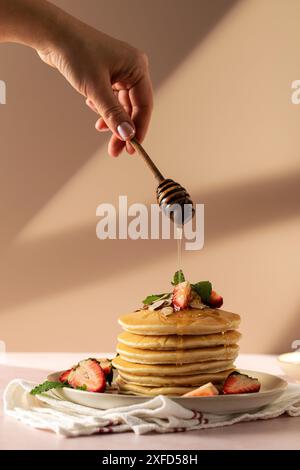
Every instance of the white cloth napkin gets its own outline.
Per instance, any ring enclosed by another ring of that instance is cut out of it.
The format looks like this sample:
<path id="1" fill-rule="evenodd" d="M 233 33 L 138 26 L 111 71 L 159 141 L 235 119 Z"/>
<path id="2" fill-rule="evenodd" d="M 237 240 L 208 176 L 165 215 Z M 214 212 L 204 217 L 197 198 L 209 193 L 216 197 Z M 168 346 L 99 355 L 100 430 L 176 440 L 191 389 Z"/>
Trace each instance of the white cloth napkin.
<path id="1" fill-rule="evenodd" d="M 37 428 L 51 430 L 60 435 L 68 437 L 101 433 L 133 431 L 137 434 L 145 434 L 151 432 L 163 433 L 205 429 L 215 427 L 231 425 L 239 422 L 274 418 L 286 413 L 291 416 L 300 416 L 300 385 L 290 384 L 282 396 L 276 401 L 260 410 L 241 414 L 227 415 L 216 415 L 189 410 L 176 403 L 169 398 L 161 395 L 151 399 L 144 403 L 107 410 L 100 410 L 80 405 L 61 399 L 51 391 L 43 394 L 32 396 L 29 392 L 36 384 L 19 379 L 15 379 L 9 383 L 4 392 L 4 410 L 6 414 L 15 418 L 30 426 Z"/>

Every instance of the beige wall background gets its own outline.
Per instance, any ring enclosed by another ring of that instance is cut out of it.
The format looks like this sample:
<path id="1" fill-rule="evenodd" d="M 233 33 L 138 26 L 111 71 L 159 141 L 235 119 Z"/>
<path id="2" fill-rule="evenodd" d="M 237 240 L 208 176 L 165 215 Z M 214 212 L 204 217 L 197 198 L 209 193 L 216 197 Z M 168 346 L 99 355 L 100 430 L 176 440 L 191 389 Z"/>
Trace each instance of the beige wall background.
<path id="1" fill-rule="evenodd" d="M 57 4 L 94 26 L 144 49 L 149 55 L 155 90 L 155 109 L 151 126 L 145 145 L 164 173 L 187 187 L 196 202 L 204 202 L 206 211 L 205 246 L 202 251 L 183 253 L 183 269 L 191 280 L 210 279 L 225 299 L 224 307 L 242 314 L 242 351 L 272 353 L 289 350 L 291 341 L 300 337 L 299 244 L 300 222 L 300 106 L 291 104 L 291 81 L 300 78 L 300 2 L 279 0 L 115 0 L 111 2 L 99 0 L 56 0 Z M 95 234 L 97 205 L 102 202 L 116 203 L 119 195 L 127 194 L 130 202 L 154 203 L 155 181 L 139 158 L 125 155 L 116 160 L 108 157 L 106 151 L 107 138 L 94 130 L 95 116 L 85 106 L 82 97 L 76 94 L 57 72 L 43 64 L 33 50 L 12 44 L 0 46 L 0 78 L 7 83 L 7 104 L 0 107 L 1 139 L 0 206 L 0 335 L 10 351 L 113 351 L 119 327 L 116 320 L 120 314 L 137 308 L 146 294 L 166 289 L 177 264 L 175 241 L 99 241 Z"/>

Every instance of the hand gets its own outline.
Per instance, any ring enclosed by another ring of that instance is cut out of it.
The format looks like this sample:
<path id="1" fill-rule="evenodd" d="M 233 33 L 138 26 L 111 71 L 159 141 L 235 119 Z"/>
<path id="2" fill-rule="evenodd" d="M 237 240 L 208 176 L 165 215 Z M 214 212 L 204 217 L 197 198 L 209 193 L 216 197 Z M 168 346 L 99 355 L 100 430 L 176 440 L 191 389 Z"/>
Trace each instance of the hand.
<path id="1" fill-rule="evenodd" d="M 143 53 L 127 44 L 111 37 L 67 15 L 63 22 L 63 28 L 53 31 L 51 36 L 54 40 L 47 43 L 47 47 L 37 48 L 37 52 L 43 61 L 59 70 L 60 72 L 77 91 L 86 97 L 86 104 L 102 117 L 97 120 L 95 128 L 99 131 L 111 130 L 113 132 L 108 145 L 108 153 L 113 156 L 118 156 L 125 146 L 129 154 L 135 153 L 129 141 L 135 134 L 138 141 L 143 142 L 149 123 L 153 104 L 151 80 L 149 74 L 147 57 Z"/>

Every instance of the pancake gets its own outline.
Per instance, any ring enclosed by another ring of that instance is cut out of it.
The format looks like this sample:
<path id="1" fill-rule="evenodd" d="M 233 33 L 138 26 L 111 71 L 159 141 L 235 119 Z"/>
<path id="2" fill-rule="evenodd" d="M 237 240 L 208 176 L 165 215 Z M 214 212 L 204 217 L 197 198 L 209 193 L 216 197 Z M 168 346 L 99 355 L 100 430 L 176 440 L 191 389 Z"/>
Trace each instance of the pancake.
<path id="1" fill-rule="evenodd" d="M 138 348 L 142 349 L 161 350 L 192 349 L 202 347 L 208 347 L 234 344 L 238 342 L 241 336 L 240 332 L 233 330 L 222 333 L 218 333 L 206 335 L 158 335 L 154 336 L 148 335 L 139 335 L 125 331 L 119 334 L 118 339 L 119 343 L 125 344 L 126 346 Z"/>
<path id="2" fill-rule="evenodd" d="M 215 383 L 219 383 L 224 381 L 227 377 L 234 369 L 230 369 L 218 373 L 214 373 L 206 374 L 208 373 L 182 376 L 167 376 L 163 377 L 157 376 L 140 376 L 132 374 L 119 371 L 119 376 L 126 382 L 132 384 L 154 387 L 163 386 L 194 386 L 194 387 L 203 385 L 209 382 Z"/>
<path id="3" fill-rule="evenodd" d="M 112 363 L 114 367 L 122 372 L 128 373 L 141 376 L 155 375 L 158 376 L 175 376 L 188 375 L 202 373 L 220 372 L 229 369 L 234 368 L 232 360 L 221 360 L 209 361 L 194 363 L 177 365 L 175 364 L 154 365 L 144 364 L 140 364 L 128 361 L 118 356 L 113 359 Z"/>
<path id="4" fill-rule="evenodd" d="M 116 381 L 117 384 L 121 393 L 125 394 L 145 396 L 169 395 L 171 396 L 182 395 L 195 389 L 195 387 L 173 386 L 165 387 L 145 387 L 145 386 L 128 383 L 123 381 L 119 376 Z"/>
<path id="5" fill-rule="evenodd" d="M 194 363 L 212 360 L 226 360 L 230 359 L 233 360 L 237 357 L 239 348 L 237 345 L 219 346 L 207 348 L 188 349 L 186 350 L 182 349 L 173 351 L 165 350 L 156 350 L 156 351 L 133 348 L 120 343 L 117 346 L 117 352 L 120 354 L 121 358 L 131 362 L 142 364 L 175 364 Z"/>
<path id="6" fill-rule="evenodd" d="M 204 309 L 192 309 L 175 312 L 167 317 L 162 314 L 160 310 L 150 311 L 152 310 L 141 310 L 121 316 L 118 323 L 128 332 L 144 335 L 203 335 L 217 333 L 238 328 L 240 321 L 240 316 L 237 314 L 217 309 L 206 308 Z"/>

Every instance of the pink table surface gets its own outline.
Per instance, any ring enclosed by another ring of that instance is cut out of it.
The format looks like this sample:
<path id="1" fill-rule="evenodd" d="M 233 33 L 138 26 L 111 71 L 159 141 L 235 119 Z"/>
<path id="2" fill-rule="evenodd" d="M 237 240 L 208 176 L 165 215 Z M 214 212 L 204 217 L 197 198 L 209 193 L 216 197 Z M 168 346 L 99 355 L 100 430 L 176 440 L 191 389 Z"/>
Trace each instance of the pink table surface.
<path id="1" fill-rule="evenodd" d="M 0 418 L 0 449 L 19 449 L 66 450 L 103 449 L 107 450 L 118 449 L 126 450 L 135 449 L 159 449 L 163 450 L 174 449 L 213 449 L 300 449 L 300 418 L 293 418 L 285 416 L 270 420 L 236 424 L 229 427 L 175 434 L 157 435 L 156 434 L 137 436 L 132 433 L 97 435 L 89 437 L 71 438 L 60 437 L 51 432 L 30 428 L 12 418 L 3 415 L 3 410 L 1 405 Z M 9 381 L 15 378 L 22 378 L 38 382 L 43 381 L 49 372 L 66 368 L 85 357 L 95 357 L 107 356 L 107 353 L 7 353 L 0 355 L 0 396 L 2 401 L 3 390 Z M 238 367 L 282 375 L 275 356 L 267 355 L 240 355 L 237 362 Z"/>

